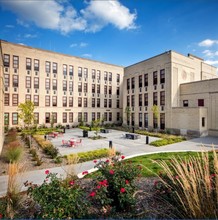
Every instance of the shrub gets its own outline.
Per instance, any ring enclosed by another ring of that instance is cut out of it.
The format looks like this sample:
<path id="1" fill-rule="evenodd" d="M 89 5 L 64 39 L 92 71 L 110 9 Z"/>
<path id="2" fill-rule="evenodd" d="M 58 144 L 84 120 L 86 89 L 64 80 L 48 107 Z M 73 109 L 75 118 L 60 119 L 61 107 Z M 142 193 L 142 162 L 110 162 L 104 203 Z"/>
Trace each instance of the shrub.
<path id="1" fill-rule="evenodd" d="M 178 137 L 174 138 L 167 138 L 151 142 L 150 145 L 155 146 L 157 147 L 166 145 L 176 143 L 181 142 L 185 140 L 185 138 L 181 137 Z"/>
<path id="2" fill-rule="evenodd" d="M 49 173 L 48 169 L 46 172 L 47 176 L 42 185 L 38 186 L 31 184 L 28 185 L 28 194 L 32 197 L 34 201 L 40 205 L 40 212 L 37 217 L 39 218 L 54 219 L 72 219 L 83 218 L 86 216 L 88 208 L 87 209 L 88 203 L 85 194 L 81 187 L 77 184 L 76 184 L 74 180 L 69 181 L 67 185 L 62 179 L 57 177 L 57 174 Z"/>
<path id="3" fill-rule="evenodd" d="M 53 159 L 57 157 L 59 152 L 58 148 L 57 148 L 52 145 L 50 145 L 45 147 L 44 146 L 43 150 L 46 154 L 51 156 L 52 159 L 53 157 Z"/>
<path id="4" fill-rule="evenodd" d="M 17 147 L 9 146 L 4 155 L 5 158 L 7 162 L 17 162 L 21 159 L 23 152 L 23 151 L 22 147 L 18 146 Z"/>
<path id="5" fill-rule="evenodd" d="M 54 163 L 59 164 L 63 162 L 63 160 L 61 156 L 57 156 L 59 157 L 54 158 Z"/>

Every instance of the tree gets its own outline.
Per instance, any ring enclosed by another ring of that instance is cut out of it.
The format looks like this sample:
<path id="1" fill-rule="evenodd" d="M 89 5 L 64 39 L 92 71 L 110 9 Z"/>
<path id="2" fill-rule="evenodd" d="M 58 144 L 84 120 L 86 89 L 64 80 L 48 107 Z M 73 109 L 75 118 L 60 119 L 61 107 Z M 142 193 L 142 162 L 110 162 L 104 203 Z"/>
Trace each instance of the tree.
<path id="1" fill-rule="evenodd" d="M 95 132 L 97 138 L 98 133 L 100 129 L 100 126 L 101 120 L 99 119 L 92 121 L 92 128 Z"/>
<path id="2" fill-rule="evenodd" d="M 153 113 L 154 120 L 155 118 L 157 120 L 159 117 L 159 109 L 157 105 L 153 105 L 151 109 L 151 110 Z"/>
<path id="3" fill-rule="evenodd" d="M 127 125 L 129 125 L 130 120 L 131 110 L 130 106 L 126 106 L 125 110 L 127 121 Z"/>

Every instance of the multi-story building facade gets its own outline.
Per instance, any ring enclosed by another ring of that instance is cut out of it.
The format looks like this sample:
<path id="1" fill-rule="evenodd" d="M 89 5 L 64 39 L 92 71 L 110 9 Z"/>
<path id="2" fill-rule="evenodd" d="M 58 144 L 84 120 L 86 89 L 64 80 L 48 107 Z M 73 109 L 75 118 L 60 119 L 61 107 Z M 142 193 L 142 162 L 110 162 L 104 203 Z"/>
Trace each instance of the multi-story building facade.
<path id="1" fill-rule="evenodd" d="M 217 77 L 216 68 L 205 63 L 202 59 L 190 54 L 187 56 L 182 55 L 173 51 L 169 51 L 146 60 L 127 67 L 124 70 L 124 89 L 123 110 L 124 123 L 134 126 L 150 129 L 156 128 L 163 129 L 168 129 L 175 133 L 199 135 L 206 134 L 205 130 L 212 129 L 217 129 L 218 134 L 218 127 L 202 127 L 201 123 L 202 117 L 206 118 L 202 120 L 208 120 L 211 109 L 207 114 L 200 104 L 194 111 L 189 108 L 185 108 L 187 100 L 184 99 L 184 91 L 186 91 L 184 83 L 189 83 L 189 87 L 193 88 L 191 82 L 200 81 L 205 82 L 206 79 L 212 79 Z M 154 116 L 153 105 L 156 105 L 158 110 L 158 117 Z M 213 91 L 218 91 L 218 86 L 216 79 L 213 84 Z M 212 106 L 205 102 L 207 108 L 216 108 L 215 104 Z M 190 94 L 198 91 L 196 86 L 195 90 L 191 90 Z M 204 99 L 204 95 L 198 97 L 199 100 Z M 130 117 L 126 114 L 127 106 L 129 110 L 128 113 Z M 184 119 L 188 114 L 188 118 L 184 120 Z"/>

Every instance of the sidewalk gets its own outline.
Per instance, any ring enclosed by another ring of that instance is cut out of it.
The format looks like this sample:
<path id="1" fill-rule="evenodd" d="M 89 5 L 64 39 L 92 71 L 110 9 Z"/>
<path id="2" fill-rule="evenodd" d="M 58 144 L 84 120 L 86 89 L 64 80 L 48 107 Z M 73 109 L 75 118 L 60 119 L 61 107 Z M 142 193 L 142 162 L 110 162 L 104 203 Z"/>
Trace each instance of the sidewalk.
<path id="1" fill-rule="evenodd" d="M 93 141 L 89 139 L 84 140 L 82 148 L 74 149 L 70 149 L 70 152 L 67 153 L 68 149 L 62 149 L 62 154 L 72 153 L 72 151 L 85 151 L 97 149 L 102 148 L 107 148 L 110 140 L 113 142 L 113 146 L 119 151 L 127 158 L 131 158 L 137 156 L 156 153 L 165 152 L 171 152 L 194 151 L 211 150 L 213 147 L 218 150 L 218 138 L 214 137 L 207 137 L 197 138 L 182 142 L 164 146 L 162 147 L 155 147 L 145 144 L 146 136 L 142 135 L 141 139 L 135 140 L 122 139 L 120 135 L 124 132 L 117 131 L 113 131 L 106 135 L 107 139 L 97 141 Z M 19 178 L 21 185 L 26 181 L 32 182 L 36 184 L 42 184 L 46 176 L 44 171 L 48 169 L 44 169 L 42 170 L 32 171 L 26 172 L 23 176 Z M 93 169 L 95 164 L 91 161 L 75 165 L 75 173 L 82 177 L 81 173 L 84 171 L 89 171 L 90 173 Z M 0 196 L 6 195 L 8 176 L 0 176 Z M 64 177 L 66 176 L 66 171 L 70 170 L 68 166 L 63 167 L 48 168 L 50 172 L 55 173 Z M 62 140 L 54 140 L 54 145 L 58 146 L 58 144 Z M 69 131 L 66 135 L 72 136 L 73 134 Z M 157 139 L 150 137 L 150 141 Z M 22 190 L 25 189 L 23 185 Z M 73 135 L 78 135 L 77 133 Z"/>

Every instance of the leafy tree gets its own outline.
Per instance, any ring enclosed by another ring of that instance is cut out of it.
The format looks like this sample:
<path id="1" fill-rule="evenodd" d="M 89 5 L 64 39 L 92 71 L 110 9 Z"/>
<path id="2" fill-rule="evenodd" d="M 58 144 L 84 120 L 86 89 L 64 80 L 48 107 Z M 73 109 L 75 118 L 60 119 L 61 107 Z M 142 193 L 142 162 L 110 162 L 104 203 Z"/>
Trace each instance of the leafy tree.
<path id="1" fill-rule="evenodd" d="M 92 128 L 95 132 L 96 137 L 97 136 L 99 131 L 100 131 L 100 126 L 101 120 L 99 119 L 92 121 Z"/>
<path id="2" fill-rule="evenodd" d="M 125 110 L 127 122 L 128 126 L 130 121 L 131 110 L 130 106 L 126 106 Z"/>
<path id="3" fill-rule="evenodd" d="M 157 105 L 153 105 L 151 109 L 151 110 L 153 113 L 154 119 L 158 119 L 159 117 L 159 109 Z"/>

